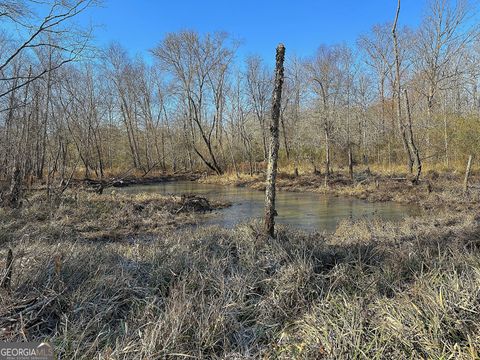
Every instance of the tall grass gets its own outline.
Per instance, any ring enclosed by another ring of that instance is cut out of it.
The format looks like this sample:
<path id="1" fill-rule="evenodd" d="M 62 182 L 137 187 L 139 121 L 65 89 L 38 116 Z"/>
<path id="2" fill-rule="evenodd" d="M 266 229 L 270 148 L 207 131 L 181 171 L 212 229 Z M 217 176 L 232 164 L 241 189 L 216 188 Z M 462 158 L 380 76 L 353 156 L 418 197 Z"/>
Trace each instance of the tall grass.
<path id="1" fill-rule="evenodd" d="M 147 239 L 135 238 L 126 243 L 115 238 L 93 241 L 75 231 L 76 223 L 69 223 L 63 214 L 48 231 L 55 231 L 55 236 L 40 232 L 6 244 L 14 247 L 15 261 L 12 294 L 2 293 L 0 305 L 1 340 L 48 340 L 63 358 L 95 359 L 152 359 L 175 358 L 224 359 L 270 358 L 289 359 L 478 359 L 480 350 L 480 255 L 479 218 L 463 213 L 406 220 L 399 224 L 377 221 L 342 222 L 334 234 L 328 235 L 303 233 L 289 228 L 280 228 L 276 239 L 264 238 L 257 223 L 244 224 L 232 230 L 211 227 L 159 232 Z M 24 231 L 21 227 L 10 228 L 17 236 Z M 1 250 L 0 257 L 4 258 L 7 250 Z M 64 214 L 74 210 L 68 206 Z"/>

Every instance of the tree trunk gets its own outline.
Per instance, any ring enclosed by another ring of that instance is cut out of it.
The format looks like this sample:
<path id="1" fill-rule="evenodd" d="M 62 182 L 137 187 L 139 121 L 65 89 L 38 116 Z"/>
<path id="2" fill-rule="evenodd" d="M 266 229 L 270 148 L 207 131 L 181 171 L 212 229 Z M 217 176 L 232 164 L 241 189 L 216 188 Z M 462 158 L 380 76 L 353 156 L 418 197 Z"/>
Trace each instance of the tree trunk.
<path id="1" fill-rule="evenodd" d="M 348 146 L 348 155 L 349 173 L 349 177 L 352 182 L 354 177 L 353 174 L 353 160 L 352 147 L 350 143 Z"/>
<path id="2" fill-rule="evenodd" d="M 272 237 L 274 237 L 274 229 L 276 212 L 275 209 L 275 184 L 277 172 L 277 167 L 279 143 L 279 123 L 282 89 L 284 78 L 284 66 L 285 48 L 283 44 L 279 44 L 276 50 L 276 60 L 275 81 L 272 102 L 272 121 L 270 129 L 271 135 L 269 149 L 269 155 L 267 173 L 266 195 L 265 204 L 265 232 Z"/>
<path id="3" fill-rule="evenodd" d="M 330 138 L 328 122 L 325 118 L 324 122 L 325 140 L 325 173 L 327 177 L 330 173 L 330 165 L 331 161 L 330 156 Z"/>
<path id="4" fill-rule="evenodd" d="M 445 165 L 448 169 L 449 165 L 449 142 L 448 131 L 447 104 L 447 97 L 445 93 L 444 113 L 444 139 L 445 159 Z"/>
<path id="5" fill-rule="evenodd" d="M 290 151 L 287 139 L 287 136 L 285 124 L 283 113 L 281 115 L 281 121 L 283 136 L 284 145 L 285 149 L 287 163 L 290 159 Z"/>
<path id="6" fill-rule="evenodd" d="M 22 173 L 20 168 L 17 163 L 15 166 L 12 176 L 9 191 L 6 198 L 6 205 L 12 208 L 17 208 L 20 204 L 22 196 Z"/>
<path id="7" fill-rule="evenodd" d="M 225 132 L 225 136 L 227 141 L 227 144 L 231 158 L 233 167 L 237 178 L 239 178 L 239 170 L 235 158 L 232 145 L 227 132 Z"/>
<path id="8" fill-rule="evenodd" d="M 409 173 L 412 173 L 413 169 L 413 160 L 408 143 L 405 125 L 403 122 L 401 112 L 401 80 L 400 61 L 396 29 L 401 5 L 401 0 L 398 0 L 398 4 L 395 18 L 394 23 L 392 29 L 392 34 L 394 46 L 395 60 L 395 67 L 396 73 L 395 80 L 397 99 L 397 119 L 401 132 L 404 147 L 407 157 L 407 165 Z"/>
<path id="9" fill-rule="evenodd" d="M 413 134 L 411 114 L 410 109 L 410 105 L 407 91 L 405 88 L 404 92 L 406 105 L 407 116 L 408 134 L 408 141 L 410 152 L 414 157 L 414 162 L 416 170 L 416 174 L 413 181 L 414 184 L 417 184 L 422 170 L 422 165 L 420 157 L 418 148 L 415 143 Z"/>
<path id="10" fill-rule="evenodd" d="M 464 196 L 468 191 L 468 182 L 471 170 L 472 160 L 472 155 L 470 155 L 468 161 L 465 176 L 464 180 L 464 184 L 463 188 Z"/>
<path id="11" fill-rule="evenodd" d="M 430 127 L 433 122 L 433 112 L 434 102 L 435 90 L 431 83 L 429 87 L 427 98 L 427 115 L 426 122 L 425 137 L 427 149 L 431 149 L 430 132 Z"/>

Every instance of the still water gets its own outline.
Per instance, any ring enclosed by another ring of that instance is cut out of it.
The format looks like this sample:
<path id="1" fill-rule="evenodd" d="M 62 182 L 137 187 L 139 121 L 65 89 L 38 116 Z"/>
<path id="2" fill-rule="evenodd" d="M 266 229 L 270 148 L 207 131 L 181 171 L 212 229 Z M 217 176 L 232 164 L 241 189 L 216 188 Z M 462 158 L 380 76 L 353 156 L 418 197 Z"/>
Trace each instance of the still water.
<path id="1" fill-rule="evenodd" d="M 278 214 L 276 218 L 277 223 L 286 224 L 310 231 L 334 231 L 338 223 L 344 219 L 353 219 L 378 217 L 385 220 L 399 220 L 407 216 L 418 214 L 418 209 L 411 206 L 390 202 L 374 203 L 352 198 L 330 196 L 316 193 L 284 192 L 277 192 L 276 207 Z M 193 194 L 206 197 L 207 199 L 231 203 L 230 207 L 216 211 L 204 221 L 208 224 L 217 224 L 228 228 L 245 221 L 262 218 L 264 209 L 264 192 L 247 188 L 198 183 L 191 181 L 176 181 L 145 185 L 137 185 L 116 189 L 117 192 L 134 193 L 150 192 L 162 194 Z"/>

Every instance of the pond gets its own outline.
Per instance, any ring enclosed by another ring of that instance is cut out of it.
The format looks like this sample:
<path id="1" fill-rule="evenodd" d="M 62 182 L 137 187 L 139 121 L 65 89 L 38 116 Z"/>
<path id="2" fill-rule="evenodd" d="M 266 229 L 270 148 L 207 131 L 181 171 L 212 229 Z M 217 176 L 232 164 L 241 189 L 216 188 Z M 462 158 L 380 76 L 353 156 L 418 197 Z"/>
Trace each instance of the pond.
<path id="1" fill-rule="evenodd" d="M 345 197 L 338 197 L 308 192 L 287 192 L 277 191 L 276 206 L 277 212 L 276 223 L 286 224 L 309 231 L 332 232 L 341 220 L 346 219 L 372 218 L 376 217 L 386 220 L 398 221 L 407 216 L 415 215 L 419 211 L 417 207 L 390 202 L 373 203 L 358 199 Z M 117 192 L 132 193 L 138 193 L 149 192 L 163 194 L 193 194 L 206 197 L 210 200 L 216 200 L 231 203 L 229 207 L 215 211 L 213 215 L 206 218 L 205 223 L 218 225 L 229 228 L 239 223 L 254 219 L 259 219 L 263 217 L 264 207 L 264 192 L 248 188 L 198 183 L 193 181 L 176 181 L 145 185 L 137 185 L 116 189 Z"/>

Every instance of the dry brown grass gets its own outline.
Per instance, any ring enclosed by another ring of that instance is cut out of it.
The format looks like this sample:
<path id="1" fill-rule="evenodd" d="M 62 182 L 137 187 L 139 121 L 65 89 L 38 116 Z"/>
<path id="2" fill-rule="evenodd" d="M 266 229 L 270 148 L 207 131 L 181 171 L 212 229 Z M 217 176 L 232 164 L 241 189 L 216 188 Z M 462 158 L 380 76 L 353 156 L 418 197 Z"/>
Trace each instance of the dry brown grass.
<path id="1" fill-rule="evenodd" d="M 81 194 L 79 199 L 69 198 L 54 211 L 36 201 L 15 213 L 2 210 L 0 235 L 4 244 L 0 257 L 4 260 L 8 246 L 13 248 L 15 256 L 12 293 L 0 293 L 0 340 L 45 340 L 51 342 L 60 356 L 69 359 L 161 359 L 165 358 L 232 359 L 262 358 L 275 359 L 478 359 L 480 350 L 480 219 L 472 213 L 438 213 L 427 218 L 409 218 L 399 224 L 378 221 L 342 222 L 333 235 L 308 234 L 281 227 L 275 240 L 264 237 L 257 223 L 245 224 L 231 230 L 214 227 L 188 227 L 174 231 L 168 224 L 169 219 L 181 224 L 190 220 L 190 214 L 172 214 L 162 197 L 141 196 L 133 197 Z M 104 226 L 119 235 L 102 242 L 88 236 Z M 161 220 L 164 227 L 154 228 Z"/>
<path id="2" fill-rule="evenodd" d="M 470 211 L 479 210 L 480 198 L 480 175 L 473 175 L 470 180 L 471 185 L 468 194 L 463 194 L 463 175 L 458 172 L 440 173 L 431 169 L 425 172 L 420 184 L 414 185 L 408 180 L 408 176 L 403 173 L 377 172 L 366 170 L 357 172 L 353 181 L 349 179 L 345 172 L 337 172 L 330 176 L 326 187 L 324 175 L 319 175 L 308 173 L 302 174 L 297 177 L 292 174 L 280 172 L 277 179 L 277 189 L 281 191 L 308 192 L 314 192 L 328 194 L 336 196 L 348 196 L 375 202 L 391 201 L 418 205 L 427 210 L 449 209 L 455 211 L 469 210 Z M 232 173 L 219 176 L 213 175 L 199 179 L 200 182 L 206 183 L 247 187 L 259 190 L 265 190 L 264 175 L 257 175 L 251 176 L 243 174 L 238 177 Z"/>
<path id="3" fill-rule="evenodd" d="M 44 195 L 40 194 L 29 197 L 25 202 L 25 206 L 15 210 L 9 210 L 0 207 L 0 224 L 2 228 L 0 235 L 0 242 L 5 242 L 25 236 L 56 241 L 66 237 L 78 239 L 84 239 L 110 241 L 122 240 L 139 236 L 153 235 L 184 226 L 198 223 L 198 213 L 195 209 L 184 206 L 186 199 L 180 196 L 168 196 L 156 194 L 129 194 L 115 193 L 99 195 L 91 192 L 81 191 L 70 191 L 58 200 L 53 202 L 47 201 Z M 212 203 L 212 208 L 219 208 L 229 205 L 221 203 Z"/>

